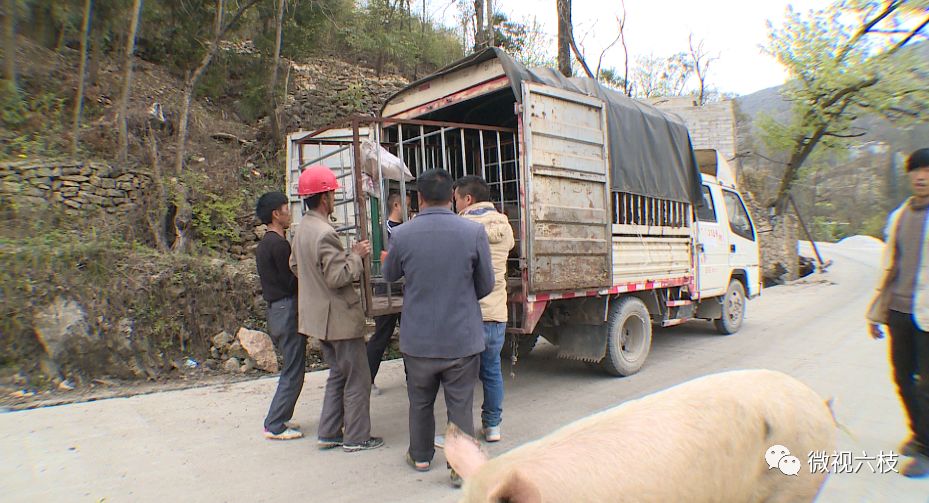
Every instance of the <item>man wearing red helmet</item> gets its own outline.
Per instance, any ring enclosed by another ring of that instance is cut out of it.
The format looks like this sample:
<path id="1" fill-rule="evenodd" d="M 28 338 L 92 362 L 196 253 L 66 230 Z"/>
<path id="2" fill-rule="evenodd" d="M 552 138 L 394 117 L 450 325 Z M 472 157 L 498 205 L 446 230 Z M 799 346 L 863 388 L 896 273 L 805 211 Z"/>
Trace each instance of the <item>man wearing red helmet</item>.
<path id="1" fill-rule="evenodd" d="M 341 446 L 346 453 L 382 447 L 383 439 L 370 436 L 370 414 L 369 410 L 371 379 L 366 354 L 363 329 L 365 320 L 359 297 L 352 284 L 362 276 L 362 259 L 372 253 L 369 241 L 355 243 L 350 252 L 345 249 L 329 218 L 335 208 L 335 191 L 340 188 L 335 174 L 324 165 L 314 165 L 302 171 L 298 183 L 298 194 L 303 198 L 305 215 L 294 236 L 290 265 L 298 280 L 298 333 L 320 340 L 324 359 L 330 367 L 318 430 L 318 445 L 321 450 Z"/>

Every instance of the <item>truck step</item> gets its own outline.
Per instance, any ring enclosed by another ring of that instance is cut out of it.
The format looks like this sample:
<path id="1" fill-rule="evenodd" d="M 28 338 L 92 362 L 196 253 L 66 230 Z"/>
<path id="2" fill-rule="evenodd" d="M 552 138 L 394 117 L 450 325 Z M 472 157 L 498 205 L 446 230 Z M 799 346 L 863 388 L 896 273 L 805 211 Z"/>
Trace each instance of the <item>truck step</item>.
<path id="1" fill-rule="evenodd" d="M 667 327 L 679 325 L 689 320 L 691 318 L 678 318 L 676 319 L 670 319 L 662 321 L 661 326 L 663 327 Z"/>
<path id="2" fill-rule="evenodd" d="M 665 304 L 669 307 L 678 307 L 682 306 L 691 305 L 693 302 L 690 300 L 685 300 L 681 299 L 683 300 L 668 300 Z"/>

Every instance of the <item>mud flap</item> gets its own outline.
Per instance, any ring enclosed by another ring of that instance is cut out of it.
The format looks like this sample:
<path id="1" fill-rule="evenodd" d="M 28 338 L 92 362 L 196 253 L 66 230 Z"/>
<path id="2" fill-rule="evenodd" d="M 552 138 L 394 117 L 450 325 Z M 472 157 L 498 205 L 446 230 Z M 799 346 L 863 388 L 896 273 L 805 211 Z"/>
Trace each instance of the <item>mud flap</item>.
<path id="1" fill-rule="evenodd" d="M 545 332 L 556 332 L 558 344 L 558 357 L 595 363 L 601 361 L 606 354 L 608 327 L 605 323 L 596 325 L 566 324 L 555 327 L 545 327 Z"/>

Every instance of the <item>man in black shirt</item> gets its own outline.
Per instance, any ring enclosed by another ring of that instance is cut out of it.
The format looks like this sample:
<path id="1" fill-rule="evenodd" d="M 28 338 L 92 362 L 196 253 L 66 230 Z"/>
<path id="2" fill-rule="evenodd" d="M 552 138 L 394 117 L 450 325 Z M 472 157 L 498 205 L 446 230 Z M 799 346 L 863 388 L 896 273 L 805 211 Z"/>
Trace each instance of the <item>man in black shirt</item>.
<path id="1" fill-rule="evenodd" d="M 374 383 L 380 364 L 396 326 L 401 318 L 401 313 L 394 313 L 374 317 L 375 325 L 375 332 L 366 344 L 366 349 L 372 383 L 372 394 L 380 396 L 380 390 Z M 386 224 L 387 235 L 384 246 L 385 251 L 394 228 L 403 223 L 403 210 L 400 192 L 390 192 L 386 203 L 390 211 Z M 383 285 L 377 285 L 375 294 L 385 295 L 387 287 Z M 410 199 L 407 195 L 406 207 L 410 209 Z M 402 292 L 392 288 L 392 294 L 396 295 Z"/>
<path id="2" fill-rule="evenodd" d="M 259 198 L 256 208 L 256 215 L 261 222 L 267 225 L 267 231 L 258 246 L 256 253 L 256 260 L 263 296 L 268 303 L 268 328 L 273 342 L 283 356 L 284 361 L 277 388 L 264 424 L 264 434 L 266 438 L 276 440 L 288 440 L 303 437 L 298 425 L 286 423 L 293 417 L 295 405 L 304 384 L 307 339 L 297 332 L 297 307 L 296 303 L 297 281 L 289 266 L 291 247 L 285 237 L 285 232 L 292 222 L 287 196 L 280 192 L 269 192 Z"/>

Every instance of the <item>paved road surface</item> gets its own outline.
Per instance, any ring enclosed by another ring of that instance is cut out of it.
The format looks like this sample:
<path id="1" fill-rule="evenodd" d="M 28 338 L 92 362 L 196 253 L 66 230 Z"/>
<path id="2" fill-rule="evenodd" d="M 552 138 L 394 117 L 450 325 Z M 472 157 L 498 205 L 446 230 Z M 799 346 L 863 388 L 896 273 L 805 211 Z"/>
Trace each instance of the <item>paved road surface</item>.
<path id="1" fill-rule="evenodd" d="M 408 439 L 405 389 L 399 362 L 388 362 L 377 380 L 385 393 L 372 400 L 374 433 L 385 437 L 388 446 L 376 451 L 352 454 L 316 451 L 313 439 L 274 443 L 261 438 L 261 422 L 276 382 L 273 378 L 228 385 L 0 414 L 0 498 L 6 501 L 412 501 L 430 502 L 455 501 L 457 494 L 448 484 L 446 469 L 436 469 L 424 474 L 414 472 L 402 462 Z M 504 441 L 489 448 L 495 455 L 545 434 L 575 419 L 697 376 L 729 369 L 759 367 L 783 370 L 807 382 L 825 397 L 836 396 L 835 414 L 854 436 L 839 434 L 839 450 L 874 456 L 895 448 L 905 435 L 903 416 L 890 379 L 886 341 L 872 341 L 868 337 L 861 317 L 873 284 L 879 248 L 864 240 L 826 247 L 824 254 L 836 262 L 829 272 L 796 285 L 767 289 L 762 298 L 751 302 L 743 331 L 731 337 L 716 336 L 705 322 L 656 332 L 650 360 L 638 375 L 614 380 L 580 362 L 556 360 L 552 346 L 542 345 L 530 357 L 520 362 L 516 379 L 507 379 L 503 429 Z M 832 474 L 819 502 L 926 502 L 929 497 L 929 480 L 910 480 L 896 474 L 875 474 L 865 465 L 856 473 Z M 309 433 L 315 430 L 326 372 L 309 374 L 295 417 Z M 433 466 L 445 466 L 440 450 Z M 438 423 L 444 423 L 444 412 L 439 413 Z"/>

